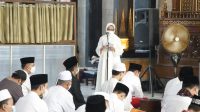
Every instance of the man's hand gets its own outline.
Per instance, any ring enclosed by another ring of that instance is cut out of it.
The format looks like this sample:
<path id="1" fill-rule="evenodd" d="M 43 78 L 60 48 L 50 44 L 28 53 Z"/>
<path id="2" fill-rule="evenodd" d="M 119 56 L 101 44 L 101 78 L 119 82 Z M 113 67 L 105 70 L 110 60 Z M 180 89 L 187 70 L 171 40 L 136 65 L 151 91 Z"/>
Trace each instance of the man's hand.
<path id="1" fill-rule="evenodd" d="M 109 48 L 110 51 L 115 52 L 115 48 L 113 47 L 108 47 L 108 46 L 109 45 L 103 46 L 102 47 L 100 50 L 100 55 L 104 49 L 108 49 Z"/>
<path id="2" fill-rule="evenodd" d="M 110 50 L 113 52 L 115 52 L 115 48 L 113 47 L 109 47 L 109 51 Z"/>
<path id="3" fill-rule="evenodd" d="M 105 48 L 106 50 L 108 46 L 102 46 L 100 49 L 100 55 Z"/>

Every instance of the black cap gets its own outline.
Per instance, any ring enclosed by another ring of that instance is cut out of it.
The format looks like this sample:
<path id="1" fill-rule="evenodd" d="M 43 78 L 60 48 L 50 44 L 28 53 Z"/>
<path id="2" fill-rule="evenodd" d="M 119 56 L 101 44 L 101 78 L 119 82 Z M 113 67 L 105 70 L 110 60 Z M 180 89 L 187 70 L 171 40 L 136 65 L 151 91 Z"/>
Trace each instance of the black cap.
<path id="1" fill-rule="evenodd" d="M 47 83 L 48 81 L 48 75 L 46 74 L 34 74 L 36 75 L 32 75 L 30 78 L 31 86 L 36 86 Z"/>
<path id="2" fill-rule="evenodd" d="M 66 68 L 66 70 L 68 70 L 72 68 L 72 67 L 78 63 L 78 61 L 76 57 L 77 56 L 72 56 L 74 57 L 71 57 L 67 59 L 63 62 L 63 64 Z"/>
<path id="3" fill-rule="evenodd" d="M 198 86 L 199 85 L 199 81 L 198 77 L 194 76 L 189 76 L 191 77 L 184 78 L 183 83 L 183 87 L 190 87 L 196 85 L 194 86 Z"/>
<path id="4" fill-rule="evenodd" d="M 113 91 L 113 92 L 117 91 L 121 91 L 125 93 L 127 97 L 129 90 L 129 88 L 125 85 L 121 83 L 118 82 L 115 87 Z"/>
<path id="5" fill-rule="evenodd" d="M 179 74 L 179 78 L 181 81 L 185 78 L 192 76 L 193 76 L 193 68 L 190 66 L 183 66 L 185 67 L 181 67 L 180 70 Z"/>
<path id="6" fill-rule="evenodd" d="M 105 112 L 106 108 L 106 106 L 104 96 L 100 95 L 92 95 L 94 96 L 89 96 L 86 103 L 86 112 Z"/>
<path id="7" fill-rule="evenodd" d="M 33 57 L 25 57 L 20 59 L 21 63 L 21 64 L 34 63 L 35 58 Z"/>
<path id="8" fill-rule="evenodd" d="M 141 71 L 142 65 L 134 63 L 130 63 L 129 67 L 129 71 L 135 71 L 136 70 Z"/>
<path id="9" fill-rule="evenodd" d="M 25 81 L 27 77 L 25 72 L 22 70 L 19 70 L 15 71 L 13 74 L 12 72 L 12 77 L 16 79 L 20 79 L 24 81 L 24 79 Z"/>

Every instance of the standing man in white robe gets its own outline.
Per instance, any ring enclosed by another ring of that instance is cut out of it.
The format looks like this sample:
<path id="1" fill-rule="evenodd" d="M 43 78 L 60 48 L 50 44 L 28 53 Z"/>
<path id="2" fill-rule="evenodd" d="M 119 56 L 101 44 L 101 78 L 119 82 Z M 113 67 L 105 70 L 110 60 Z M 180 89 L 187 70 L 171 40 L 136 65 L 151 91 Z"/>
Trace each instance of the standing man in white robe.
<path id="1" fill-rule="evenodd" d="M 15 106 L 16 112 L 48 112 L 48 108 L 46 103 L 42 100 L 43 94 L 44 96 L 45 91 L 47 88 L 48 77 L 47 74 L 35 74 L 37 75 L 33 75 L 30 77 L 31 87 L 31 92 L 30 92 L 25 96 L 20 98 L 17 102 Z"/>
<path id="2" fill-rule="evenodd" d="M 75 112 L 75 107 L 72 94 L 68 91 L 70 89 L 72 82 L 72 77 L 70 72 L 68 71 L 63 71 L 59 73 L 59 75 L 58 79 L 57 84 L 56 86 L 51 86 L 53 87 L 49 88 L 48 93 L 46 97 L 44 99 L 48 106 L 49 110 L 49 112 Z"/>
<path id="3" fill-rule="evenodd" d="M 35 59 L 34 57 L 25 57 L 20 59 L 21 63 L 22 70 L 26 73 L 26 77 L 27 77 L 25 81 L 22 85 L 22 91 L 24 96 L 28 94 L 31 90 L 30 78 L 30 74 L 36 73 L 35 72 L 36 68 L 34 63 Z"/>
<path id="4" fill-rule="evenodd" d="M 96 52 L 100 58 L 99 57 L 99 61 L 97 75 L 96 91 L 99 91 L 101 87 L 102 84 L 107 80 L 111 78 L 112 74 L 112 69 L 114 64 L 116 63 L 120 63 L 121 61 L 120 56 L 121 56 L 123 52 L 123 48 L 121 44 L 120 38 L 116 35 L 114 34 L 115 30 L 115 25 L 112 23 L 108 23 L 106 27 L 106 29 L 107 35 L 104 35 L 100 37 L 97 48 L 96 47 Z M 108 65 L 107 62 L 107 52 L 108 54 Z M 107 70 L 108 67 L 108 72 Z"/>
<path id="5" fill-rule="evenodd" d="M 126 104 L 126 110 L 128 110 L 132 108 L 132 106 L 130 102 L 131 102 L 133 96 L 139 98 L 143 98 L 144 96 L 142 89 L 140 78 L 140 76 L 139 78 L 140 74 L 142 66 L 142 65 L 134 63 L 130 63 L 128 72 L 127 72 L 125 76 L 123 77 L 122 82 L 128 86 L 129 88 L 129 93 L 125 101 L 126 102 L 125 106 Z"/>
<path id="6" fill-rule="evenodd" d="M 114 65 L 112 72 L 112 78 L 111 78 L 107 81 L 105 81 L 101 88 L 101 91 L 104 92 L 108 93 L 109 94 L 113 93 L 113 91 L 116 85 L 119 81 L 121 81 L 125 74 L 126 68 L 125 64 L 123 63 L 118 63 Z"/>

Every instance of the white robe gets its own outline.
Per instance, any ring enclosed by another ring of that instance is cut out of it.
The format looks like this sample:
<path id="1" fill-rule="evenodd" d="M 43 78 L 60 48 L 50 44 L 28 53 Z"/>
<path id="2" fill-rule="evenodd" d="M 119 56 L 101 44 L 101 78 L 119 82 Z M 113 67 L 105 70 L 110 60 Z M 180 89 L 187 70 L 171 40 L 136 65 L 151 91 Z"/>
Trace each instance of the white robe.
<path id="1" fill-rule="evenodd" d="M 27 72 L 23 70 L 26 74 L 26 78 L 27 77 L 25 81 L 22 85 L 22 91 L 24 96 L 28 94 L 31 90 L 30 77 L 30 76 Z"/>
<path id="2" fill-rule="evenodd" d="M 178 79 L 180 78 L 177 77 L 175 78 L 174 78 L 168 81 L 165 87 L 164 94 L 161 104 L 163 106 L 165 103 L 165 101 L 168 95 L 169 96 L 177 95 L 177 94 L 182 88 L 182 84 L 183 82 Z"/>
<path id="3" fill-rule="evenodd" d="M 112 74 L 112 70 L 113 66 L 115 63 L 119 63 L 121 62 L 120 55 L 122 55 L 123 51 L 123 46 L 122 48 L 121 42 L 119 37 L 113 33 L 110 33 L 108 38 L 109 40 L 109 45 L 113 47 L 114 47 L 115 51 L 115 52 L 109 50 L 108 67 L 108 76 L 107 73 L 107 49 L 102 50 L 102 53 L 100 53 L 100 49 L 104 46 L 108 45 L 107 39 L 107 35 L 102 35 L 104 36 L 100 37 L 97 48 L 96 47 L 96 52 L 100 58 L 99 57 L 99 62 L 98 67 L 97 76 L 96 91 L 100 91 L 102 84 L 107 80 L 111 78 Z"/>
<path id="4" fill-rule="evenodd" d="M 143 98 L 144 96 L 142 89 L 141 84 L 140 78 L 134 75 L 136 74 L 132 73 L 134 72 L 128 71 L 124 77 L 123 76 L 122 83 L 128 86 L 129 90 L 129 92 L 125 100 L 125 110 L 131 110 L 133 107 L 131 103 L 133 95 L 134 96 L 139 98 Z"/>
<path id="5" fill-rule="evenodd" d="M 180 78 L 177 77 L 175 78 L 174 78 L 168 81 L 165 88 L 164 95 L 164 96 L 171 95 L 176 95 L 182 88 L 182 84 L 183 82 L 178 79 Z"/>
<path id="6" fill-rule="evenodd" d="M 110 94 L 110 99 L 109 103 L 110 109 L 111 112 L 124 112 L 124 102 L 119 99 L 118 98 L 116 94 L 115 93 L 111 93 L 113 94 Z"/>
<path id="7" fill-rule="evenodd" d="M 122 81 L 124 84 L 129 86 L 129 88 L 130 86 L 129 91 L 132 95 L 133 96 L 141 98 L 143 98 L 144 95 L 142 89 L 140 78 L 133 73 L 134 72 L 128 71 L 124 77 L 123 77 Z"/>
<path id="8" fill-rule="evenodd" d="M 48 112 L 48 108 L 46 103 L 38 96 L 38 94 L 32 91 L 30 92 L 25 96 L 20 98 L 17 102 L 15 106 L 15 108 L 16 112 Z"/>
<path id="9" fill-rule="evenodd" d="M 112 78 L 109 80 L 104 82 L 104 83 L 101 88 L 101 91 L 104 92 L 108 93 L 109 94 L 113 93 L 113 91 L 117 83 L 118 82 L 119 82 L 116 78 Z"/>
<path id="10" fill-rule="evenodd" d="M 165 101 L 166 101 L 164 105 L 162 107 L 161 112 L 182 112 L 183 110 L 187 110 L 192 100 L 192 98 L 184 96 L 174 95 L 170 95 L 172 96 L 167 96 Z"/>
<path id="11" fill-rule="evenodd" d="M 49 109 L 49 112 L 75 112 L 75 105 L 73 101 L 73 97 L 70 92 L 61 86 L 59 85 L 55 86 L 51 86 L 53 87 L 49 88 L 47 96 L 44 99 L 45 103 L 46 102 Z"/>

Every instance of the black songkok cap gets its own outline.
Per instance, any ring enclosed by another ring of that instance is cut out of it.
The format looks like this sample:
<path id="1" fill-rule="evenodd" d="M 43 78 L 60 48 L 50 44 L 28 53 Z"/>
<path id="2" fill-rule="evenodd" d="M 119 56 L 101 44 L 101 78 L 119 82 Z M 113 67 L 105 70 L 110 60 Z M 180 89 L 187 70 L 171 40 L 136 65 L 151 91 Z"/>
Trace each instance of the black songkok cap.
<path id="1" fill-rule="evenodd" d="M 25 72 L 22 70 L 18 70 L 16 71 L 12 74 L 12 78 L 13 76 L 14 78 L 24 80 L 22 81 L 26 80 L 27 77 Z"/>
<path id="2" fill-rule="evenodd" d="M 117 91 L 121 91 L 125 93 L 127 97 L 129 90 L 129 88 L 125 85 L 121 83 L 118 82 L 115 87 L 113 91 L 113 92 Z"/>
<path id="3" fill-rule="evenodd" d="M 78 63 L 78 61 L 76 57 L 77 56 L 72 56 L 74 57 L 71 57 L 67 59 L 63 62 L 63 64 L 66 68 L 66 70 L 68 70 L 72 68 L 72 67 Z"/>
<path id="4" fill-rule="evenodd" d="M 35 58 L 33 57 L 25 57 L 20 59 L 21 63 L 21 64 L 34 63 Z"/>
<path id="5" fill-rule="evenodd" d="M 190 66 L 183 66 L 185 67 L 181 67 L 180 70 L 179 74 L 179 78 L 181 81 L 185 78 L 192 76 L 193 76 L 193 68 Z"/>
<path id="6" fill-rule="evenodd" d="M 105 112 L 106 108 L 105 100 L 104 96 L 100 95 L 92 95 L 94 96 L 89 96 L 86 103 L 86 112 Z"/>
<path id="7" fill-rule="evenodd" d="M 194 76 L 189 76 L 191 77 L 184 78 L 183 83 L 183 87 L 189 87 L 195 85 L 197 85 L 195 86 L 199 85 L 199 81 L 198 77 Z"/>
<path id="8" fill-rule="evenodd" d="M 32 75 L 30 78 L 31 86 L 36 86 L 47 83 L 48 81 L 48 75 L 46 74 L 34 74 L 36 75 Z"/>
<path id="9" fill-rule="evenodd" d="M 141 71 L 142 65 L 134 63 L 130 63 L 129 67 L 129 71 L 133 71 L 136 70 Z"/>

